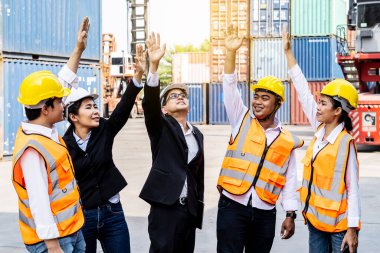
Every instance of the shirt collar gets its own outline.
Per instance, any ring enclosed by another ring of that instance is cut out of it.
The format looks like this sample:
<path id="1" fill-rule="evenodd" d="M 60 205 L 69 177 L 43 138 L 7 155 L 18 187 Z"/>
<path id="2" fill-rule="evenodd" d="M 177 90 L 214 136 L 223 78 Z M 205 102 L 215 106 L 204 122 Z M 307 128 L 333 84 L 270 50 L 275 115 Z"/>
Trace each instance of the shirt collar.
<path id="1" fill-rule="evenodd" d="M 335 141 L 341 132 L 344 128 L 344 123 L 342 122 L 334 128 L 334 129 L 329 135 L 326 139 L 330 144 L 334 144 Z M 325 126 L 324 126 L 315 133 L 315 137 L 319 140 L 322 141 L 323 137 L 325 133 Z"/>
<path id="2" fill-rule="evenodd" d="M 184 127 L 183 128 L 182 124 L 179 124 L 184 134 L 187 135 L 193 132 L 193 126 L 188 122 L 186 122 L 187 127 L 189 128 L 187 132 L 185 132 Z"/>
<path id="3" fill-rule="evenodd" d="M 275 127 L 271 128 L 269 128 L 263 131 L 273 130 L 277 130 L 283 132 L 283 128 L 281 122 L 281 120 L 280 122 L 276 116 L 274 119 L 274 123 Z M 251 115 L 252 119 L 256 119 L 256 118 L 253 112 L 252 111 L 251 109 L 250 112 L 250 117 Z"/>
<path id="4" fill-rule="evenodd" d="M 58 131 L 56 126 L 54 124 L 52 128 L 49 128 L 41 125 L 29 123 L 30 122 L 22 122 L 21 125 L 22 129 L 27 132 L 29 133 L 40 134 L 45 136 L 51 139 L 57 139 L 58 137 Z"/>
<path id="5" fill-rule="evenodd" d="M 77 135 L 76 134 L 73 129 L 73 135 L 77 143 L 81 143 L 86 142 L 88 141 L 91 135 L 91 131 L 87 134 L 86 138 L 83 140 Z"/>

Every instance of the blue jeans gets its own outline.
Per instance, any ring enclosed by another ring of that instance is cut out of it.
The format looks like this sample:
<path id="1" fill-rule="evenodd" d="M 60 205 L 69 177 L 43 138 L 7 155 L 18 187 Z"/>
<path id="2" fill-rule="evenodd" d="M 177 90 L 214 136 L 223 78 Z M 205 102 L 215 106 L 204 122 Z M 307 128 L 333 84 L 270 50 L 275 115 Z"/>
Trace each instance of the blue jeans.
<path id="1" fill-rule="evenodd" d="M 66 253 L 84 253 L 85 251 L 86 245 L 81 231 L 79 231 L 69 236 L 62 238 L 58 239 L 61 249 Z M 47 253 L 48 251 L 45 242 L 40 242 L 40 243 L 33 245 L 26 245 L 26 249 L 31 253 Z"/>
<path id="2" fill-rule="evenodd" d="M 130 242 L 128 226 L 127 225 L 121 203 L 120 202 L 115 204 L 110 203 L 90 210 L 86 209 L 84 210 L 85 220 L 85 224 L 82 230 L 86 243 L 86 253 L 96 253 L 97 240 L 100 241 L 102 248 L 105 253 L 130 253 Z"/>
<path id="3" fill-rule="evenodd" d="M 309 222 L 308 224 L 309 234 L 309 253 L 339 253 L 343 252 L 341 250 L 340 252 L 342 242 L 346 233 L 346 231 L 334 233 L 332 233 L 321 231 L 312 226 Z M 347 251 L 343 251 L 344 252 L 349 252 L 348 249 Z"/>

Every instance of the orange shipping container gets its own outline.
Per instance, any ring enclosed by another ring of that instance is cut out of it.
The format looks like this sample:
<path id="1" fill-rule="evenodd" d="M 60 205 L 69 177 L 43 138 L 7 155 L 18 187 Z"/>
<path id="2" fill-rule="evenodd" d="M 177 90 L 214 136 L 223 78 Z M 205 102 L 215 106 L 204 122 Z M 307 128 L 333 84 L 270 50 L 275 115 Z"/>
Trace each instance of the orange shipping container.
<path id="1" fill-rule="evenodd" d="M 304 115 L 303 109 L 299 101 L 293 84 L 291 84 L 291 124 L 296 125 L 310 125 L 310 124 L 305 114 Z M 309 87 L 316 101 L 317 101 L 319 94 L 319 93 L 322 89 L 328 82 L 309 82 Z"/>

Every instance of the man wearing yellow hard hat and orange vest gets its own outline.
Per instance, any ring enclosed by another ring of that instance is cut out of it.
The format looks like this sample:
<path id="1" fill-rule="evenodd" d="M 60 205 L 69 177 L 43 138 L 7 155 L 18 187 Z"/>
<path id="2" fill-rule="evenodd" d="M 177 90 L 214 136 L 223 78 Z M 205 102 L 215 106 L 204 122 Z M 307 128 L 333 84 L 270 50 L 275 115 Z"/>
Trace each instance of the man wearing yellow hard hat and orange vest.
<path id="1" fill-rule="evenodd" d="M 359 189 L 359 167 L 355 139 L 349 134 L 353 127 L 349 113 L 358 106 L 358 93 L 353 85 L 344 79 L 336 79 L 330 82 L 322 89 L 317 103 L 310 91 L 307 81 L 294 56 L 291 47 L 291 37 L 284 26 L 283 33 L 283 44 L 289 70 L 289 74 L 291 78 L 304 112 L 315 132 L 314 137 L 307 150 L 303 161 L 304 167 L 302 185 L 300 189 L 300 196 L 302 207 L 302 213 L 309 230 L 309 253 L 348 252 L 353 253 L 357 251 L 358 243 L 358 232 L 361 226 L 361 211 Z"/>
<path id="2" fill-rule="evenodd" d="M 86 46 L 89 21 L 85 16 L 79 31 L 77 45 L 70 57 L 68 62 L 59 73 L 59 79 L 49 71 L 37 71 L 26 77 L 21 84 L 17 100 L 24 106 L 28 121 L 22 122 L 16 136 L 12 160 L 13 170 L 12 181 L 19 199 L 19 223 L 21 235 L 28 251 L 33 253 L 41 252 L 78 253 L 85 252 L 85 241 L 80 230 L 85 222 L 81 206 L 79 191 L 74 175 L 73 163 L 63 140 L 58 134 L 57 128 L 54 124 L 63 120 L 64 109 L 62 99 L 70 94 L 68 87 L 77 85 L 75 79 L 81 55 Z"/>
<path id="3" fill-rule="evenodd" d="M 263 253 L 270 252 L 275 234 L 276 212 L 275 206 L 281 192 L 282 195 L 282 206 L 287 213 L 281 229 L 281 237 L 286 240 L 294 234 L 296 213 L 297 206 L 295 150 L 303 145 L 303 141 L 282 127 L 275 114 L 285 100 L 285 91 L 284 86 L 280 80 L 271 76 L 264 77 L 256 84 L 251 87 L 254 93 L 252 104 L 252 112 L 244 105 L 236 85 L 235 64 L 236 52 L 242 44 L 243 39 L 238 37 L 236 28 L 232 24 L 228 29 L 226 41 L 227 52 L 224 69 L 223 84 L 224 101 L 232 132 L 230 140 L 218 180 L 218 188 L 221 194 L 218 206 L 217 227 L 217 253 L 237 253 L 248 252 Z"/>

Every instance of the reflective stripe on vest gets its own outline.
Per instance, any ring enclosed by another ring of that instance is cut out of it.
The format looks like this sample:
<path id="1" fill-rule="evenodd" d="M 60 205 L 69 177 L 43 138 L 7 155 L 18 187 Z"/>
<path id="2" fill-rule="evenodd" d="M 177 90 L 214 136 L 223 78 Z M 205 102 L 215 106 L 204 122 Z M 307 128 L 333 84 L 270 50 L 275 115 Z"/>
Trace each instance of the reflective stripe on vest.
<path id="1" fill-rule="evenodd" d="M 316 139 L 314 138 L 307 151 L 304 160 L 304 175 L 300 194 L 304 218 L 316 228 L 322 231 L 329 232 L 339 232 L 347 230 L 347 193 L 345 185 L 345 175 L 351 140 L 353 139 L 344 129 L 339 135 L 334 144 L 328 144 L 316 155 L 314 159 L 311 159 Z M 331 169 L 332 161 L 325 161 L 330 160 L 328 156 L 335 156 L 335 165 Z M 329 177 L 329 174 L 322 172 L 328 170 L 333 169 L 332 178 Z M 310 175 L 308 179 L 308 172 Z M 310 185 L 310 178 L 312 181 Z"/>
<path id="2" fill-rule="evenodd" d="M 219 190 L 225 190 L 230 193 L 237 195 L 241 195 L 247 192 L 254 183 L 256 191 L 262 200 L 274 205 L 285 183 L 285 177 L 289 162 L 291 151 L 303 145 L 303 141 L 286 130 L 281 131 L 275 140 L 267 147 L 265 134 L 262 128 L 259 124 L 256 119 L 252 120 L 248 112 L 244 118 L 238 134 L 234 142 L 230 143 L 225 156 L 218 181 L 218 186 Z"/>
<path id="3" fill-rule="evenodd" d="M 19 198 L 19 217 L 21 234 L 25 244 L 34 244 L 42 241 L 38 236 L 36 232 L 36 226 L 30 209 L 30 205 L 23 177 L 21 165 L 19 160 L 27 148 L 32 148 L 38 152 L 45 161 L 48 179 L 48 192 L 51 211 L 59 233 L 59 237 L 64 237 L 72 234 L 78 231 L 84 225 L 84 219 L 80 203 L 79 191 L 77 185 L 73 172 L 72 163 L 67 149 L 62 139 L 60 139 L 61 144 L 57 143 L 50 139 L 41 135 L 33 134 L 28 135 L 22 132 L 21 127 L 17 133 L 13 159 L 12 158 L 13 168 L 13 183 Z"/>

